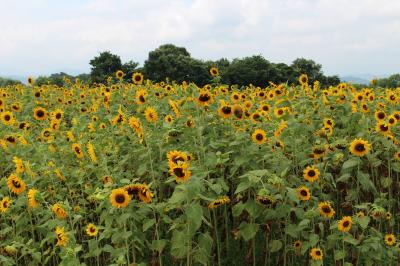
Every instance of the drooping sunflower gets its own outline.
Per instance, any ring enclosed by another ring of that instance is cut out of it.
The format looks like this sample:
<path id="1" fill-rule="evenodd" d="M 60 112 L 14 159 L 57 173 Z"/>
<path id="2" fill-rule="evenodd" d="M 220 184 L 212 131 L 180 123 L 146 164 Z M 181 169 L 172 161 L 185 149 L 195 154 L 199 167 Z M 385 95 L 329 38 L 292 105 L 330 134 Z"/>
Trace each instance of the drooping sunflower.
<path id="1" fill-rule="evenodd" d="M 396 241 L 396 237 L 392 234 L 386 234 L 384 237 L 385 242 L 388 246 L 392 246 L 394 245 Z"/>
<path id="2" fill-rule="evenodd" d="M 229 197 L 228 196 L 224 196 L 222 197 L 217 199 L 209 203 L 208 208 L 210 209 L 214 209 L 218 207 L 229 203 L 230 201 Z"/>
<path id="3" fill-rule="evenodd" d="M 264 130 L 260 129 L 256 129 L 252 134 L 252 141 L 257 144 L 260 145 L 264 143 L 265 143 L 266 139 L 266 132 Z"/>
<path id="4" fill-rule="evenodd" d="M 13 193 L 18 195 L 24 192 L 26 188 L 26 185 L 24 181 L 15 174 L 10 174 L 10 175 L 7 180 L 7 185 L 10 191 Z"/>
<path id="5" fill-rule="evenodd" d="M 28 194 L 28 204 L 29 208 L 35 208 L 39 207 L 40 204 L 39 203 L 36 198 L 37 196 L 38 190 L 34 189 L 29 189 Z"/>
<path id="6" fill-rule="evenodd" d="M 29 85 L 32 86 L 34 84 L 34 80 L 32 76 L 29 76 L 27 80 Z"/>
<path id="7" fill-rule="evenodd" d="M 297 195 L 299 199 L 303 201 L 307 201 L 311 198 L 311 194 L 309 189 L 305 186 L 302 186 L 297 189 Z"/>
<path id="8" fill-rule="evenodd" d="M 132 79 L 133 83 L 137 85 L 143 84 L 142 83 L 144 78 L 142 73 L 136 72 L 134 74 L 133 72 Z"/>
<path id="9" fill-rule="evenodd" d="M 220 76 L 219 75 L 219 71 L 217 67 L 211 67 L 209 71 L 212 77 Z"/>
<path id="10" fill-rule="evenodd" d="M 15 156 L 13 157 L 13 161 L 15 165 L 16 170 L 15 170 L 17 174 L 20 174 L 24 172 L 25 170 L 24 163 L 23 165 L 23 160 Z"/>
<path id="11" fill-rule="evenodd" d="M 352 154 L 357 156 L 361 157 L 365 155 L 369 152 L 370 148 L 370 144 L 367 141 L 360 138 L 356 139 L 354 139 L 351 143 L 349 149 Z"/>
<path id="12" fill-rule="evenodd" d="M 156 110 L 152 107 L 147 107 L 144 112 L 145 117 L 148 122 L 151 123 L 156 123 L 158 120 L 158 114 Z"/>
<path id="13" fill-rule="evenodd" d="M 352 220 L 351 216 L 344 216 L 338 223 L 338 230 L 342 232 L 348 232 L 351 228 L 352 224 Z"/>
<path id="14" fill-rule="evenodd" d="M 150 190 L 147 184 L 142 184 L 138 183 L 140 184 L 134 184 L 126 185 L 124 188 L 132 198 L 137 198 L 141 201 L 145 203 L 149 203 L 151 202 L 153 197 L 153 193 Z"/>
<path id="15" fill-rule="evenodd" d="M 57 226 L 55 230 L 55 233 L 57 237 L 57 246 L 61 246 L 64 247 L 68 245 L 69 238 L 67 233 L 65 232 L 64 227 L 61 227 Z"/>
<path id="16" fill-rule="evenodd" d="M 309 182 L 314 182 L 319 179 L 320 174 L 319 169 L 314 166 L 307 166 L 303 171 L 303 175 L 304 179 L 308 181 Z"/>
<path id="17" fill-rule="evenodd" d="M 274 206 L 277 201 L 273 196 L 269 195 L 257 195 L 256 198 L 256 200 L 258 203 L 267 207 L 270 207 Z"/>
<path id="18" fill-rule="evenodd" d="M 320 210 L 320 215 L 327 218 L 332 218 L 334 216 L 335 212 L 331 206 L 329 202 L 321 202 L 318 204 L 319 212 Z"/>
<path id="19" fill-rule="evenodd" d="M 15 118 L 12 112 L 8 111 L 4 111 L 6 112 L 2 112 L 0 116 L 0 119 L 4 125 L 12 125 L 14 123 L 15 119 Z"/>
<path id="20" fill-rule="evenodd" d="M 170 170 L 169 171 L 175 178 L 177 183 L 187 182 L 189 179 L 191 175 L 191 171 L 188 169 L 188 165 L 186 162 L 178 161 L 178 163 L 174 165 L 170 166 Z"/>
<path id="21" fill-rule="evenodd" d="M 87 142 L 87 149 L 89 156 L 92 161 L 93 162 L 97 162 L 97 157 L 95 153 L 95 150 L 93 144 L 89 142 L 88 144 Z"/>
<path id="22" fill-rule="evenodd" d="M 74 143 L 71 145 L 73 152 L 74 150 L 74 152 L 78 159 L 82 159 L 84 156 L 84 154 L 81 147 L 78 143 Z"/>
<path id="23" fill-rule="evenodd" d="M 47 119 L 47 112 L 44 108 L 40 107 L 38 107 L 34 109 L 34 118 L 39 121 L 42 121 Z"/>
<path id="24" fill-rule="evenodd" d="M 86 228 L 86 233 L 87 235 L 92 237 L 97 236 L 98 232 L 98 228 L 94 225 L 95 224 L 89 223 Z"/>
<path id="25" fill-rule="evenodd" d="M 0 202 L 0 212 L 3 213 L 7 212 L 9 208 L 10 204 L 11 206 L 12 200 L 8 197 L 7 196 L 3 198 Z"/>
<path id="26" fill-rule="evenodd" d="M 122 188 L 117 188 L 119 189 L 113 189 L 111 194 L 110 195 L 109 199 L 111 203 L 112 206 L 118 208 L 124 208 L 128 206 L 130 202 L 131 198 L 126 190 Z"/>
<path id="27" fill-rule="evenodd" d="M 312 248 L 310 252 L 310 255 L 313 260 L 322 260 L 323 258 L 323 253 L 321 249 L 319 248 Z"/>

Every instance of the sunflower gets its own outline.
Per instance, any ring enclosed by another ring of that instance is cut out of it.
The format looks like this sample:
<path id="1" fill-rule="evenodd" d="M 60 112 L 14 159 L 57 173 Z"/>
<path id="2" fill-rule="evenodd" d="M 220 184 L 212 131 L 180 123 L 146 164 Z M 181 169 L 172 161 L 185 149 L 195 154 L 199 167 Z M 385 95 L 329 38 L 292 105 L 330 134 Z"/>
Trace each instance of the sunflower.
<path id="1" fill-rule="evenodd" d="M 240 94 L 237 92 L 233 92 L 230 97 L 231 100 L 236 103 L 240 101 Z"/>
<path id="2" fill-rule="evenodd" d="M 57 218 L 61 219 L 65 219 L 68 215 L 68 214 L 64 208 L 58 203 L 57 203 L 53 205 L 52 208 L 53 213 L 57 216 Z"/>
<path id="3" fill-rule="evenodd" d="M 220 206 L 230 203 L 230 200 L 228 196 L 224 196 L 220 198 L 213 201 L 209 203 L 208 208 L 210 209 L 214 209 Z"/>
<path id="4" fill-rule="evenodd" d="M 338 223 L 338 230 L 342 232 L 347 232 L 351 229 L 352 223 L 352 218 L 349 216 L 344 216 Z"/>
<path id="5" fill-rule="evenodd" d="M 165 122 L 169 124 L 171 124 L 174 120 L 173 116 L 171 115 L 166 115 L 164 119 Z"/>
<path id="6" fill-rule="evenodd" d="M 102 177 L 102 181 L 104 185 L 108 184 L 112 184 L 113 182 L 113 178 L 111 176 L 107 175 L 106 175 Z"/>
<path id="7" fill-rule="evenodd" d="M 57 246 L 67 246 L 69 239 L 68 234 L 65 232 L 64 227 L 61 227 L 57 226 L 55 230 L 55 233 L 57 237 Z"/>
<path id="8" fill-rule="evenodd" d="M 24 163 L 23 165 L 23 160 L 15 156 L 13 158 L 14 165 L 15 163 L 16 173 L 19 174 L 20 174 L 24 172 L 25 170 Z"/>
<path id="9" fill-rule="evenodd" d="M 262 103 L 264 104 L 261 104 L 260 109 L 265 112 L 270 112 L 271 108 L 272 107 L 268 104 L 266 103 Z"/>
<path id="10" fill-rule="evenodd" d="M 334 216 L 335 212 L 331 206 L 329 202 L 321 202 L 318 204 L 319 212 L 320 210 L 320 215 L 327 218 L 332 218 Z"/>
<path id="11" fill-rule="evenodd" d="M 323 258 L 323 253 L 321 249 L 319 248 L 312 248 L 310 252 L 310 255 L 313 260 L 322 260 Z"/>
<path id="12" fill-rule="evenodd" d="M 128 206 L 131 199 L 128 193 L 125 189 L 121 188 L 117 188 L 119 189 L 113 189 L 111 194 L 110 195 L 109 199 L 111 203 L 112 206 L 118 208 L 124 208 Z"/>
<path id="13" fill-rule="evenodd" d="M 135 102 L 139 105 L 144 105 L 142 104 L 146 103 L 147 91 L 144 89 L 139 89 L 141 90 L 137 90 L 135 96 Z"/>
<path id="14" fill-rule="evenodd" d="M 84 156 L 81 146 L 78 143 L 74 143 L 71 145 L 72 149 L 77 157 L 78 159 L 82 159 Z"/>
<path id="15" fill-rule="evenodd" d="M 308 76 L 306 74 L 302 74 L 302 76 L 301 74 L 298 80 L 301 85 L 307 85 L 308 83 Z"/>
<path id="16" fill-rule="evenodd" d="M 139 198 L 139 200 L 145 203 L 149 203 L 152 201 L 153 195 L 153 194 L 150 190 L 147 184 L 129 184 L 131 185 L 126 185 L 124 188 L 132 198 Z"/>
<path id="17" fill-rule="evenodd" d="M 394 116 L 393 114 L 388 117 L 388 122 L 389 126 L 393 126 L 397 124 L 398 120 L 395 116 L 395 114 Z"/>
<path id="18" fill-rule="evenodd" d="M 314 166 L 307 166 L 303 171 L 303 175 L 304 179 L 308 181 L 309 182 L 314 182 L 319 179 L 320 174 L 319 169 Z"/>
<path id="19" fill-rule="evenodd" d="M 15 174 L 11 174 L 8 178 L 7 181 L 7 185 L 10 191 L 13 193 L 18 195 L 24 192 L 26 188 L 26 183 Z"/>
<path id="20" fill-rule="evenodd" d="M 380 110 L 376 111 L 375 111 L 374 115 L 376 120 L 384 120 L 386 117 L 387 116 L 385 112 L 383 111 L 378 111 Z"/>
<path id="21" fill-rule="evenodd" d="M 274 113 L 275 117 L 279 118 L 283 116 L 285 113 L 285 108 L 274 108 Z"/>
<path id="22" fill-rule="evenodd" d="M 379 121 L 376 126 L 375 130 L 385 136 L 390 135 L 391 131 L 390 130 L 390 125 L 385 122 L 381 121 Z"/>
<path id="23" fill-rule="evenodd" d="M 122 80 L 122 79 L 124 76 L 124 72 L 120 70 L 119 69 L 116 73 L 116 77 L 120 80 Z"/>
<path id="24" fill-rule="evenodd" d="M 3 213 L 7 212 L 8 209 L 12 202 L 12 200 L 8 197 L 7 196 L 3 198 L 0 202 L 0 212 Z"/>
<path id="25" fill-rule="evenodd" d="M 400 161 L 400 151 L 399 151 L 394 154 L 394 158 L 399 161 Z"/>
<path id="26" fill-rule="evenodd" d="M 219 76 L 219 71 L 217 67 L 211 67 L 209 71 L 212 77 L 216 77 Z"/>
<path id="27" fill-rule="evenodd" d="M 177 164 L 170 166 L 170 170 L 171 175 L 175 176 L 176 182 L 178 183 L 187 182 L 189 179 L 191 175 L 191 171 L 188 169 L 188 165 L 186 162 L 178 161 Z"/>
<path id="28" fill-rule="evenodd" d="M 366 141 L 360 138 L 356 139 L 354 139 L 351 143 L 349 149 L 352 154 L 357 156 L 361 157 L 365 155 L 369 152 L 370 148 L 370 144 Z"/>
<path id="29" fill-rule="evenodd" d="M 152 107 L 147 107 L 144 112 L 145 117 L 148 122 L 152 123 L 156 123 L 158 120 L 158 114 L 156 110 Z"/>
<path id="30" fill-rule="evenodd" d="M 98 228 L 94 225 L 95 224 L 89 223 L 86 228 L 86 234 L 89 236 L 94 237 L 92 236 L 97 236 L 98 232 Z"/>
<path id="31" fill-rule="evenodd" d="M 30 128 L 30 124 L 27 122 L 21 122 L 20 124 L 19 122 L 18 128 L 22 130 L 29 130 Z"/>
<path id="32" fill-rule="evenodd" d="M 170 167 L 171 167 L 178 164 L 180 162 L 184 162 L 188 161 L 188 159 L 186 153 L 184 152 L 179 151 L 175 150 L 172 150 L 167 153 L 167 155 L 168 163 Z"/>
<path id="33" fill-rule="evenodd" d="M 32 86 L 34 84 L 34 80 L 32 76 L 29 76 L 27 80 L 29 85 Z"/>
<path id="34" fill-rule="evenodd" d="M 44 108 L 40 107 L 38 107 L 34 109 L 34 118 L 37 120 L 42 121 L 47 119 L 47 112 Z"/>
<path id="35" fill-rule="evenodd" d="M 304 186 L 302 186 L 297 189 L 297 195 L 299 199 L 303 201 L 307 201 L 311 198 L 311 194 L 308 188 Z"/>
<path id="36" fill-rule="evenodd" d="M 327 147 L 325 146 L 316 146 L 318 147 L 313 147 L 312 150 L 312 158 L 317 159 L 318 159 L 324 156 L 327 152 Z"/>
<path id="37" fill-rule="evenodd" d="M 269 207 L 273 206 L 276 202 L 276 199 L 272 196 L 268 195 L 264 196 L 258 195 L 256 196 L 256 200 L 259 204 Z"/>
<path id="38" fill-rule="evenodd" d="M 93 144 L 91 144 L 90 141 L 87 145 L 87 149 L 89 156 L 92 161 L 93 162 L 97 162 L 97 158 L 95 152 Z"/>
<path id="39" fill-rule="evenodd" d="M 252 134 L 252 141 L 257 144 L 259 145 L 263 144 L 266 140 L 266 132 L 264 130 L 260 129 L 256 129 Z"/>
<path id="40" fill-rule="evenodd" d="M 53 140 L 54 136 L 53 138 L 51 131 L 52 133 L 52 129 L 50 128 L 46 128 L 42 130 L 41 133 L 41 138 L 46 141 L 49 142 L 52 140 Z"/>
<path id="41" fill-rule="evenodd" d="M 386 234 L 384 237 L 385 242 L 388 246 L 392 246 L 394 245 L 396 241 L 396 237 L 392 234 Z"/>
<path id="42" fill-rule="evenodd" d="M 133 83 L 137 85 L 143 84 L 142 83 L 144 78 L 142 73 L 136 72 L 134 74 L 133 72 L 132 79 Z"/>
<path id="43" fill-rule="evenodd" d="M 206 106 L 213 102 L 213 98 L 211 93 L 210 92 L 206 90 L 201 90 L 203 91 L 200 91 L 199 95 L 196 99 L 196 101 L 199 105 L 204 106 Z"/>
<path id="44" fill-rule="evenodd" d="M 39 203 L 36 198 L 37 198 L 38 190 L 34 189 L 29 189 L 28 194 L 28 204 L 29 208 L 35 208 L 39 207 Z"/>
<path id="45" fill-rule="evenodd" d="M 293 246 L 296 250 L 300 250 L 302 246 L 302 242 L 300 240 L 296 240 L 293 244 Z"/>
<path id="46" fill-rule="evenodd" d="M 232 115 L 233 111 L 231 106 L 225 103 L 218 108 L 218 113 L 221 117 L 226 118 L 230 117 Z"/>
<path id="47" fill-rule="evenodd" d="M 325 127 L 329 127 L 333 128 L 335 124 L 333 119 L 331 118 L 325 118 L 323 122 L 323 123 Z"/>
<path id="48" fill-rule="evenodd" d="M 1 112 L 0 119 L 4 125 L 12 125 L 14 123 L 15 119 L 15 118 L 12 112 L 8 111 L 6 111 L 2 113 Z"/>
<path id="49" fill-rule="evenodd" d="M 142 136 L 142 127 L 140 121 L 135 117 L 131 117 L 130 119 L 129 117 L 128 123 L 130 127 L 134 130 L 136 134 L 140 137 Z"/>
<path id="50" fill-rule="evenodd" d="M 236 118 L 240 120 L 241 119 L 243 118 L 244 113 L 243 108 L 239 105 L 234 105 L 232 111 L 233 109 L 233 113 Z"/>

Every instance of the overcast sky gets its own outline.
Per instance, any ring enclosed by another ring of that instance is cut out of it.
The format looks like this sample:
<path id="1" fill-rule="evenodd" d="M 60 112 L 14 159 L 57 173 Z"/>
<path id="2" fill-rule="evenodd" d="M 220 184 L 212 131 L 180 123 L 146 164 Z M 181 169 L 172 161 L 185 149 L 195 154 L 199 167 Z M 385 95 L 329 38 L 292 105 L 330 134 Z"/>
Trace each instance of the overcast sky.
<path id="1" fill-rule="evenodd" d="M 62 71 L 74 74 L 90 71 L 89 60 L 102 51 L 108 50 L 121 56 L 122 61 L 135 60 L 142 65 L 149 52 L 165 42 L 186 47 L 193 57 L 203 59 L 233 58 L 260 54 L 270 61 L 290 63 L 296 58 L 301 57 L 312 59 L 323 65 L 323 71 L 327 74 L 352 75 L 357 74 L 371 74 L 380 75 L 400 72 L 400 0 L 192 0 L 57 0 L 0 0 L 0 75 L 10 75 L 47 74 Z"/>

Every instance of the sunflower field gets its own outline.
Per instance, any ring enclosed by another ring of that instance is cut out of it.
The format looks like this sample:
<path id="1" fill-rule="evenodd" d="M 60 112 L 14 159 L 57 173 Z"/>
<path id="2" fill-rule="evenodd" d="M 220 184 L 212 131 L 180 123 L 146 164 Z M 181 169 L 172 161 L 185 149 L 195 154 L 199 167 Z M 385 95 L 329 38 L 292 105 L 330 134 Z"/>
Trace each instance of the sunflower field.
<path id="1" fill-rule="evenodd" d="M 335 87 L 321 88 L 317 81 L 310 84 L 306 75 L 299 76 L 299 84 L 269 84 L 262 88 L 250 85 L 244 88 L 221 84 L 218 68 L 211 68 L 212 83 L 201 88 L 192 83 L 154 82 L 145 79 L 141 73 L 133 73 L 132 82 L 123 82 L 124 73 L 120 70 L 103 84 L 89 85 L 66 79 L 62 88 L 52 85 L 36 86 L 32 77 L 28 79 L 28 85 L 14 85 L 0 89 L 0 265 L 398 265 L 400 248 L 399 190 L 400 186 L 400 88 L 384 89 L 371 84 L 370 88 L 357 89 L 350 84 L 342 83 Z"/>

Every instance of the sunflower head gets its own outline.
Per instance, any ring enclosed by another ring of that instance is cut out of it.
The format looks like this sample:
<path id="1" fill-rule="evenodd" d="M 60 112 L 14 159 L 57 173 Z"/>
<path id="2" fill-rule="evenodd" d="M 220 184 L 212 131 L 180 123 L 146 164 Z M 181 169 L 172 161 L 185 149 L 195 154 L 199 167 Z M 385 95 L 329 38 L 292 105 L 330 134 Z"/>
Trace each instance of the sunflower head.
<path id="1" fill-rule="evenodd" d="M 331 206 L 329 202 L 321 202 L 318 204 L 319 212 L 320 210 L 320 215 L 326 218 L 332 218 L 334 216 L 335 212 Z"/>
<path id="2" fill-rule="evenodd" d="M 252 141 L 257 144 L 260 145 L 264 143 L 265 143 L 266 139 L 266 132 L 264 130 L 260 129 L 256 129 L 252 134 Z"/>
<path id="3" fill-rule="evenodd" d="M 305 74 L 301 74 L 303 75 L 300 75 L 299 79 L 299 83 L 302 85 L 304 85 L 308 84 L 308 76 Z"/>
<path id="4" fill-rule="evenodd" d="M 304 179 L 308 181 L 309 182 L 314 182 L 319 179 L 320 174 L 319 169 L 314 166 L 307 166 L 303 171 L 303 175 Z"/>
<path id="5" fill-rule="evenodd" d="M 92 236 L 97 236 L 98 232 L 98 228 L 94 225 L 95 224 L 89 223 L 86 228 L 86 234 L 89 236 L 94 237 Z"/>
<path id="6" fill-rule="evenodd" d="M 297 195 L 299 199 L 303 201 L 307 201 L 311 198 L 311 194 L 308 188 L 304 186 L 302 186 L 297 189 Z"/>
<path id="7" fill-rule="evenodd" d="M 137 85 L 143 84 L 142 83 L 144 78 L 142 73 L 136 72 L 134 74 L 133 72 L 132 79 L 133 83 Z"/>
<path id="8" fill-rule="evenodd" d="M 384 237 L 385 242 L 388 246 L 392 246 L 394 245 L 396 241 L 396 237 L 392 234 L 386 234 Z"/>
<path id="9" fill-rule="evenodd" d="M 310 255 L 313 260 L 322 260 L 323 258 L 323 253 L 321 249 L 319 248 L 312 248 L 310 252 Z"/>
<path id="10" fill-rule="evenodd" d="M 217 67 L 211 67 L 210 70 L 209 70 L 212 77 L 216 77 L 219 76 L 219 71 Z"/>
<path id="11" fill-rule="evenodd" d="M 365 155 L 369 152 L 370 148 L 370 144 L 367 141 L 360 138 L 356 139 L 354 139 L 351 143 L 349 149 L 352 154 L 357 156 L 361 157 Z"/>
<path id="12" fill-rule="evenodd" d="M 116 208 L 124 208 L 128 206 L 131 199 L 131 198 L 128 193 L 124 188 L 120 188 L 116 189 L 113 189 L 109 199 L 110 199 L 111 205 Z"/>
<path id="13" fill-rule="evenodd" d="M 349 216 L 344 216 L 338 223 L 338 230 L 342 232 L 347 232 L 351 229 L 352 223 L 352 218 Z"/>

